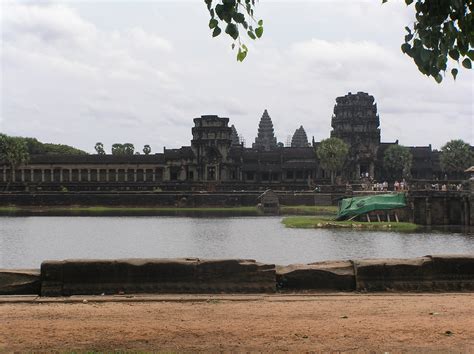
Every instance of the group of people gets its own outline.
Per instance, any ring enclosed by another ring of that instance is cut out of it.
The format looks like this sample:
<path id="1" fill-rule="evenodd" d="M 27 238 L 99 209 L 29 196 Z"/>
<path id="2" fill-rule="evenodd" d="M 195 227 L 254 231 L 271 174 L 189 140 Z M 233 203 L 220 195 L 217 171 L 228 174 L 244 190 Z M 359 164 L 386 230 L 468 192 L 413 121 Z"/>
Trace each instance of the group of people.
<path id="1" fill-rule="evenodd" d="M 374 181 L 372 184 L 372 190 L 375 191 L 389 191 L 389 183 L 386 181 L 379 183 Z M 393 191 L 404 191 L 408 190 L 408 185 L 405 180 L 400 181 L 396 180 L 393 185 Z"/>
<path id="2" fill-rule="evenodd" d="M 463 187 L 461 183 L 457 184 L 447 184 L 443 183 L 441 186 L 439 183 L 436 183 L 431 185 L 431 189 L 433 190 L 440 191 L 438 190 L 445 191 L 452 190 L 452 191 L 456 190 L 457 191 L 462 191 L 463 189 Z"/>

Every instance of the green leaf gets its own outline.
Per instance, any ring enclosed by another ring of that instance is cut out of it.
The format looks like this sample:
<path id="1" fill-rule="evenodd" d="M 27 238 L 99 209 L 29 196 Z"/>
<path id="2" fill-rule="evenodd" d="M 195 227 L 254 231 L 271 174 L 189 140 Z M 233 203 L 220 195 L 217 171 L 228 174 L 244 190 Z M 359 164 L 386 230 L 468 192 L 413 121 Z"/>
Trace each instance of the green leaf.
<path id="1" fill-rule="evenodd" d="M 209 22 L 209 28 L 211 29 L 215 28 L 218 24 L 218 21 L 215 19 L 211 19 Z"/>
<path id="2" fill-rule="evenodd" d="M 472 60 L 474 60 L 474 50 L 470 50 L 467 54 L 468 57 Z"/>
<path id="3" fill-rule="evenodd" d="M 453 75 L 454 80 L 456 80 L 456 77 L 458 73 L 458 69 L 454 68 L 451 70 L 452 77 Z"/>
<path id="4" fill-rule="evenodd" d="M 459 58 L 459 52 L 455 49 L 453 49 L 449 51 L 449 56 L 453 59 L 457 61 Z"/>
<path id="5" fill-rule="evenodd" d="M 403 53 L 408 53 L 410 51 L 411 47 L 409 44 L 405 43 L 401 46 L 401 49 Z"/>
<path id="6" fill-rule="evenodd" d="M 406 25 L 405 29 L 410 35 L 411 33 L 411 29 L 407 26 Z"/>
<path id="7" fill-rule="evenodd" d="M 263 21 L 261 18 L 258 22 L 258 24 L 261 28 L 263 25 Z"/>
<path id="8" fill-rule="evenodd" d="M 420 56 L 422 61 L 426 63 L 430 61 L 430 52 L 426 50 L 422 49 L 424 50 L 421 50 L 421 52 Z"/>
<path id="9" fill-rule="evenodd" d="M 228 34 L 235 40 L 238 38 L 239 34 L 239 32 L 237 26 L 233 23 L 229 23 L 226 27 L 225 33 L 226 32 Z"/>
<path id="10" fill-rule="evenodd" d="M 220 27 L 216 26 L 213 31 L 212 36 L 214 37 L 218 36 L 221 32 L 221 31 Z"/>
<path id="11" fill-rule="evenodd" d="M 245 17 L 242 13 L 236 12 L 234 12 L 232 16 L 232 17 L 236 23 L 243 23 L 245 21 Z"/>
<path id="12" fill-rule="evenodd" d="M 259 26 L 261 27 L 259 27 L 255 29 L 255 33 L 258 38 L 262 38 L 261 37 L 263 34 L 263 27 Z"/>
<path id="13" fill-rule="evenodd" d="M 467 58 L 463 60 L 462 63 L 462 64 L 465 68 L 470 69 L 472 68 L 472 64 L 470 59 L 468 58 Z"/>
<path id="14" fill-rule="evenodd" d="M 441 74 L 438 74 L 434 77 L 435 79 L 438 84 L 442 82 L 443 78 Z"/>
<path id="15" fill-rule="evenodd" d="M 255 34 L 251 31 L 248 31 L 247 33 L 250 38 L 254 40 L 256 39 L 256 38 Z"/>
<path id="16" fill-rule="evenodd" d="M 405 2 L 407 6 L 413 3 L 413 0 L 405 0 Z"/>
<path id="17" fill-rule="evenodd" d="M 247 54 L 247 51 L 242 51 L 240 48 L 239 51 L 237 55 L 237 60 L 241 62 L 244 60 Z"/>

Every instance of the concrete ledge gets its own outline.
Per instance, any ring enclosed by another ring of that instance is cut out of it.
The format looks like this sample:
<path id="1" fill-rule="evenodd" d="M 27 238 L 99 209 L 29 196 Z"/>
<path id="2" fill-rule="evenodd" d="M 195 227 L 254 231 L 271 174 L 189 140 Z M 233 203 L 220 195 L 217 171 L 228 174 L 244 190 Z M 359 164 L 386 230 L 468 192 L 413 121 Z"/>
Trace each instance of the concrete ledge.
<path id="1" fill-rule="evenodd" d="M 355 278 L 354 269 L 351 261 L 327 261 L 308 264 L 294 264 L 286 266 L 281 266 L 277 267 L 277 281 L 279 288 L 287 290 L 302 290 L 355 291 Z"/>
<path id="2" fill-rule="evenodd" d="M 40 271 L 36 269 L 16 270 L 0 269 L 0 295 L 38 295 L 40 292 L 41 280 L 40 275 Z"/>
<path id="3" fill-rule="evenodd" d="M 64 296 L 88 294 L 150 293 L 214 293 L 218 292 L 233 293 L 248 293 L 271 292 L 276 291 L 275 272 L 275 266 L 258 263 L 253 260 L 200 260 L 196 258 L 184 259 L 132 259 L 110 260 L 79 260 L 47 261 L 42 263 L 41 267 L 42 283 L 41 296 Z"/>

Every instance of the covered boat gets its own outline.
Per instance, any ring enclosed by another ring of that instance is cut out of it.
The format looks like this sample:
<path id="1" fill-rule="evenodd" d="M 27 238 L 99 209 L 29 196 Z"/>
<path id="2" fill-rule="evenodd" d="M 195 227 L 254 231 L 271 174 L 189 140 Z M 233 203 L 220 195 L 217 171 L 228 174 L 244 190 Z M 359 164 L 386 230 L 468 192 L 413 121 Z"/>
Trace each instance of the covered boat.
<path id="1" fill-rule="evenodd" d="M 405 194 L 401 193 L 395 194 L 384 194 L 369 196 L 347 198 L 340 201 L 339 210 L 336 220 L 346 220 L 378 210 L 387 210 L 405 208 L 407 204 L 406 201 Z"/>

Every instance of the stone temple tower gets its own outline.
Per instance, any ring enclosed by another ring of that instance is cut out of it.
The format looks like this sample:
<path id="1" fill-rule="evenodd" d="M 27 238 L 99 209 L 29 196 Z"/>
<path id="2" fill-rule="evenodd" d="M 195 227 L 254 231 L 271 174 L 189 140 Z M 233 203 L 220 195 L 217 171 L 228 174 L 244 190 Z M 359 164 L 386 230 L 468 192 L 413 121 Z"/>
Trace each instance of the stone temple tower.
<path id="1" fill-rule="evenodd" d="M 308 147 L 308 140 L 307 135 L 302 125 L 294 132 L 291 142 L 291 147 Z"/>
<path id="2" fill-rule="evenodd" d="M 255 140 L 255 143 L 252 144 L 252 148 L 268 151 L 273 150 L 277 148 L 277 141 L 274 135 L 273 123 L 266 109 L 265 110 L 260 121 L 258 131 L 258 135 Z"/>
<path id="3" fill-rule="evenodd" d="M 240 145 L 240 142 L 238 134 L 236 129 L 234 125 L 231 125 L 231 129 L 232 129 L 230 137 L 231 138 L 231 142 L 232 146 L 236 145 Z"/>
<path id="4" fill-rule="evenodd" d="M 374 177 L 374 167 L 380 142 L 379 117 L 377 113 L 377 106 L 374 102 L 374 97 L 365 92 L 359 92 L 355 94 L 350 93 L 345 96 L 337 98 L 331 123 L 333 129 L 331 132 L 331 137 L 336 137 L 343 140 L 348 144 L 350 149 L 347 164 L 345 168 L 347 178 L 352 179 L 356 179 L 362 176 L 367 176 Z"/>

